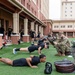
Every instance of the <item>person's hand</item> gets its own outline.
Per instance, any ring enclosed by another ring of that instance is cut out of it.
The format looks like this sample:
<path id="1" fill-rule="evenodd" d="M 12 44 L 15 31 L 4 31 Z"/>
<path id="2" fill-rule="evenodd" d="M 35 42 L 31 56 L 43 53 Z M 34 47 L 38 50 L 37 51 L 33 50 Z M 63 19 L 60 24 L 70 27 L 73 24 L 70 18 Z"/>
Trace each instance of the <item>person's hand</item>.
<path id="1" fill-rule="evenodd" d="M 39 68 L 37 66 L 33 66 L 30 68 Z"/>
<path id="2" fill-rule="evenodd" d="M 38 54 L 41 55 L 41 53 Z"/>
<path id="3" fill-rule="evenodd" d="M 54 42 L 55 45 L 57 45 L 57 42 Z"/>

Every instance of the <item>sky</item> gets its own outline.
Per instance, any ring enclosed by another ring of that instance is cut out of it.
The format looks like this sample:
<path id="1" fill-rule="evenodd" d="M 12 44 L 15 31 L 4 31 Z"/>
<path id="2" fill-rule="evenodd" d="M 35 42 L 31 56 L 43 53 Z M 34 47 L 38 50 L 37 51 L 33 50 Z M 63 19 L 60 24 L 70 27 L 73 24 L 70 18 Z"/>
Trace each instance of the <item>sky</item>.
<path id="1" fill-rule="evenodd" d="M 57 20 L 58 19 L 59 21 L 61 14 L 61 0 L 49 0 L 50 2 L 49 8 L 50 7 L 49 12 L 50 16 L 49 14 L 49 18 L 53 20 Z M 70 1 L 75 1 L 75 0 L 67 0 Z"/>
<path id="2" fill-rule="evenodd" d="M 49 18 L 55 20 L 60 19 L 60 16 L 61 12 L 60 14 L 61 4 L 61 0 L 50 0 L 50 3 L 49 8 L 50 6 L 49 14 L 50 14 Z"/>

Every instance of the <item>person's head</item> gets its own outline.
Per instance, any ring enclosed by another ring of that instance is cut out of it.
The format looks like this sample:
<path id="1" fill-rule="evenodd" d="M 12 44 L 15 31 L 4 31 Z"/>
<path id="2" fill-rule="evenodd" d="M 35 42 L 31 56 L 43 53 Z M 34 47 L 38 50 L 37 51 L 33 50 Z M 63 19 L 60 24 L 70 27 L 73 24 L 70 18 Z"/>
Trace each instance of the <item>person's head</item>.
<path id="1" fill-rule="evenodd" d="M 59 34 L 60 37 L 63 33 L 63 31 L 60 31 Z"/>
<path id="2" fill-rule="evenodd" d="M 45 62 L 46 60 L 46 56 L 44 54 L 41 54 L 40 56 L 39 54 L 40 62 Z"/>
<path id="3" fill-rule="evenodd" d="M 45 38 L 41 41 L 46 42 L 47 39 Z"/>
<path id="4" fill-rule="evenodd" d="M 60 38 L 61 37 L 62 40 L 65 36 L 64 34 L 61 34 Z"/>
<path id="5" fill-rule="evenodd" d="M 49 44 L 48 46 L 45 42 L 44 48 L 46 49 L 49 48 Z"/>
<path id="6" fill-rule="evenodd" d="M 63 39 L 64 35 L 64 32 L 60 31 L 62 32 L 59 32 L 59 35 L 60 39 Z"/>

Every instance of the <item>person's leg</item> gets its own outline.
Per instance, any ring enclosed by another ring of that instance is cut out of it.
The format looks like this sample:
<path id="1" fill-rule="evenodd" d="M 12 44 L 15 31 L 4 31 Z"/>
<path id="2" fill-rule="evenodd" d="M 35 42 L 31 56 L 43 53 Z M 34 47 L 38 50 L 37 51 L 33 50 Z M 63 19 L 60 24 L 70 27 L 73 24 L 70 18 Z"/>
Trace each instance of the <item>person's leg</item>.
<path id="1" fill-rule="evenodd" d="M 71 55 L 71 48 L 67 46 L 66 45 L 65 54 L 66 55 Z"/>
<path id="2" fill-rule="evenodd" d="M 66 56 L 65 55 L 66 46 L 64 45 L 62 46 L 60 46 L 61 52 L 62 52 L 62 56 Z"/>
<path id="3" fill-rule="evenodd" d="M 8 41 L 9 43 L 10 38 L 9 34 L 8 37 Z"/>
<path id="4" fill-rule="evenodd" d="M 15 48 L 14 47 L 13 52 L 15 55 L 17 51 L 23 51 L 27 52 L 28 51 L 28 47 L 24 48 Z"/>
<path id="5" fill-rule="evenodd" d="M 12 65 L 13 63 L 13 61 L 7 58 L 4 58 L 0 57 L 0 62 L 7 63 L 5 64 Z"/>
<path id="6" fill-rule="evenodd" d="M 59 45 L 55 45 L 56 51 L 57 49 L 57 54 L 54 55 L 56 56 L 61 56 L 61 50 Z"/>
<path id="7" fill-rule="evenodd" d="M 11 35 L 10 33 L 9 40 L 11 43 Z"/>
<path id="8" fill-rule="evenodd" d="M 31 44 L 34 44 L 34 38 L 31 39 Z"/>
<path id="9" fill-rule="evenodd" d="M 28 51 L 28 47 L 24 48 L 20 48 L 20 51 Z"/>

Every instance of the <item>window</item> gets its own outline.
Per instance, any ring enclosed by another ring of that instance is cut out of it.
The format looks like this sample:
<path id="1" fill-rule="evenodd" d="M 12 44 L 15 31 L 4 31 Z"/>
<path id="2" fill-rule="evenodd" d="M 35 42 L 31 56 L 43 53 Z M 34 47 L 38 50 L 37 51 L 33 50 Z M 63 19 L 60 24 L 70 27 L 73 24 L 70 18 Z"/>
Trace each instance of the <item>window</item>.
<path id="1" fill-rule="evenodd" d="M 54 26 L 54 28 L 58 28 L 60 26 Z"/>
<path id="2" fill-rule="evenodd" d="M 65 28 L 65 25 L 62 25 L 61 28 Z"/>
<path id="3" fill-rule="evenodd" d="M 66 14 L 65 17 L 67 16 Z"/>
<path id="4" fill-rule="evenodd" d="M 72 5 L 72 3 L 69 4 Z"/>
<path id="5" fill-rule="evenodd" d="M 5 21 L 6 27 L 6 32 L 8 29 L 9 25 L 9 21 L 7 20 Z"/>
<path id="6" fill-rule="evenodd" d="M 71 11 L 70 11 L 71 13 L 73 12 Z"/>
<path id="7" fill-rule="evenodd" d="M 27 2 L 27 7 L 30 11 L 30 6 Z"/>
<path id="8" fill-rule="evenodd" d="M 67 7 L 64 8 L 67 9 Z"/>
<path id="9" fill-rule="evenodd" d="M 64 4 L 67 5 L 67 3 Z"/>
<path id="10" fill-rule="evenodd" d="M 72 9 L 72 7 L 69 8 Z"/>
<path id="11" fill-rule="evenodd" d="M 65 12 L 66 14 L 66 11 Z"/>
<path id="12" fill-rule="evenodd" d="M 70 28 L 72 28 L 72 25 L 70 25 Z"/>
<path id="13" fill-rule="evenodd" d="M 72 25 L 68 25 L 68 28 L 72 28 Z"/>
<path id="14" fill-rule="evenodd" d="M 62 27 L 65 28 L 65 26 Z"/>
<path id="15" fill-rule="evenodd" d="M 58 26 L 57 27 L 58 29 Z"/>
<path id="16" fill-rule="evenodd" d="M 56 28 L 56 26 L 53 27 Z"/>
<path id="17" fill-rule="evenodd" d="M 32 13 L 35 11 L 33 10 L 35 9 L 31 8 Z"/>
<path id="18" fill-rule="evenodd" d="M 36 16 L 36 12 L 35 10 L 35 14 Z"/>
<path id="19" fill-rule="evenodd" d="M 62 26 L 61 27 L 62 29 Z"/>
<path id="20" fill-rule="evenodd" d="M 0 19 L 0 27 L 3 26 L 4 28 L 4 19 Z"/>
<path id="21" fill-rule="evenodd" d="M 21 0 L 21 2 L 25 7 L 25 0 Z"/>

